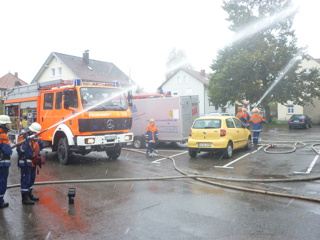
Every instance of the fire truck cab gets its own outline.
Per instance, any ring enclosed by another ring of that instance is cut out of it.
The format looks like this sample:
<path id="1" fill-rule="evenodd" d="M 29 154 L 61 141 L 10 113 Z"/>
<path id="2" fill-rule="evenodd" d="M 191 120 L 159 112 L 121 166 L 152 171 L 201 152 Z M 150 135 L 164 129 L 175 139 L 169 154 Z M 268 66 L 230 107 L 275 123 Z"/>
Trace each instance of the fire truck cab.
<path id="1" fill-rule="evenodd" d="M 38 122 L 42 127 L 43 132 L 39 136 L 44 143 L 46 147 L 51 147 L 53 152 L 57 152 L 59 160 L 61 164 L 67 164 L 72 154 L 75 153 L 85 155 L 93 151 L 106 151 L 107 156 L 112 159 L 116 159 L 120 156 L 122 147 L 128 145 L 132 145 L 133 135 L 130 131 L 132 124 L 132 120 L 130 110 L 130 94 L 126 95 L 127 91 L 119 87 L 117 83 L 110 84 L 102 83 L 83 83 L 78 79 L 71 81 L 58 80 L 38 83 L 14 88 L 8 93 L 4 102 L 5 106 L 5 113 L 11 118 L 12 124 L 12 131 L 8 133 L 11 141 L 16 143 L 17 135 L 24 131 L 21 125 L 21 120 L 26 118 L 29 126 L 32 122 Z"/>

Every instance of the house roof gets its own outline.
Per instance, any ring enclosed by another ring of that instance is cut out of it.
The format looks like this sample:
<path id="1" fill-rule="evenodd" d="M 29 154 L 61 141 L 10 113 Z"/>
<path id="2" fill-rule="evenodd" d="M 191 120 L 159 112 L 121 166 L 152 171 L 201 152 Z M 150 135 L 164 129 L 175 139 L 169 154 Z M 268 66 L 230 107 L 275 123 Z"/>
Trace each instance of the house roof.
<path id="1" fill-rule="evenodd" d="M 88 59 L 88 64 L 85 62 L 84 57 L 79 57 L 56 52 L 52 52 L 47 59 L 40 69 L 37 74 L 32 81 L 32 83 L 36 83 L 41 74 L 46 68 L 52 59 L 55 58 L 59 59 L 68 69 L 73 72 L 76 77 L 84 81 L 99 82 L 108 82 L 117 81 L 121 84 L 126 85 L 130 84 L 129 77 L 125 74 L 116 66 L 113 63 L 100 61 L 98 60 L 89 59 L 89 53 L 87 52 Z"/>
<path id="2" fill-rule="evenodd" d="M 17 86 L 28 85 L 28 84 L 19 78 L 18 77 L 17 75 L 14 75 L 9 72 L 9 73 L 0 78 L 0 88 L 3 89 L 9 89 L 13 88 Z"/>
<path id="3" fill-rule="evenodd" d="M 209 74 L 206 74 L 204 70 L 202 70 L 199 72 L 194 70 L 186 69 L 178 69 L 173 75 L 159 86 L 159 89 L 161 89 L 163 85 L 169 81 L 171 79 L 180 71 L 184 71 L 193 77 L 201 82 L 205 85 L 209 85 L 209 78 L 208 80 Z"/>

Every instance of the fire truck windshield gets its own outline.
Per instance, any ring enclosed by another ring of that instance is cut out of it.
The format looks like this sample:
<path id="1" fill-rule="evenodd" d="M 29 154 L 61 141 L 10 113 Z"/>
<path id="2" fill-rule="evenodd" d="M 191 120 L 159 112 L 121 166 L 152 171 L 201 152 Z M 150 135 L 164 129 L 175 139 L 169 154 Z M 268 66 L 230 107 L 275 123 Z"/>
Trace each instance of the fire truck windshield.
<path id="1" fill-rule="evenodd" d="M 90 111 L 108 111 L 112 110 L 117 111 L 122 110 L 126 110 L 128 109 L 128 105 L 127 101 L 126 96 L 121 90 L 121 89 L 112 88 L 94 87 L 81 87 L 80 90 L 81 99 L 84 110 L 85 109 L 90 107 Z"/>

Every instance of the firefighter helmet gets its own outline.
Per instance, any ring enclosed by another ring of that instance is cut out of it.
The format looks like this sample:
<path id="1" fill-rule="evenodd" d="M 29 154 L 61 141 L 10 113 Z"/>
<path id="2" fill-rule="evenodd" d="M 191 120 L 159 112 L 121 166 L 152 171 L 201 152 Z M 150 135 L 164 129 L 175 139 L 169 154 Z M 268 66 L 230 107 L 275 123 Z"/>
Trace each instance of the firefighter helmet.
<path id="1" fill-rule="evenodd" d="M 238 110 L 242 110 L 242 107 L 238 107 Z"/>
<path id="2" fill-rule="evenodd" d="M 10 117 L 6 115 L 0 115 L 0 124 L 6 124 L 11 123 Z"/>
<path id="3" fill-rule="evenodd" d="M 243 111 L 247 111 L 247 109 L 245 108 L 242 109 Z"/>
<path id="4" fill-rule="evenodd" d="M 256 108 L 252 110 L 254 111 L 252 112 L 259 113 L 259 109 Z"/>
<path id="5" fill-rule="evenodd" d="M 42 128 L 40 124 L 36 122 L 32 123 L 29 127 L 29 131 L 33 132 L 38 133 L 40 132 Z"/>

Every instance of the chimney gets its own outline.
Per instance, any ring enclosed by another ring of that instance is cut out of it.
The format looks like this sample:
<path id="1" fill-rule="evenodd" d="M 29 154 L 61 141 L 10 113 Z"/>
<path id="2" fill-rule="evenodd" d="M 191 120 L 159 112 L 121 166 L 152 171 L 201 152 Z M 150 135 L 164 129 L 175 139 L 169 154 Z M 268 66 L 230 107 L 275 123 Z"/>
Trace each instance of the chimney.
<path id="1" fill-rule="evenodd" d="M 200 73 L 201 76 L 205 77 L 205 70 L 201 70 Z"/>
<path id="2" fill-rule="evenodd" d="M 83 62 L 88 65 L 89 65 L 89 50 L 85 50 L 83 53 Z"/>
<path id="3" fill-rule="evenodd" d="M 15 71 L 14 76 L 18 78 L 18 72 L 16 72 Z"/>

